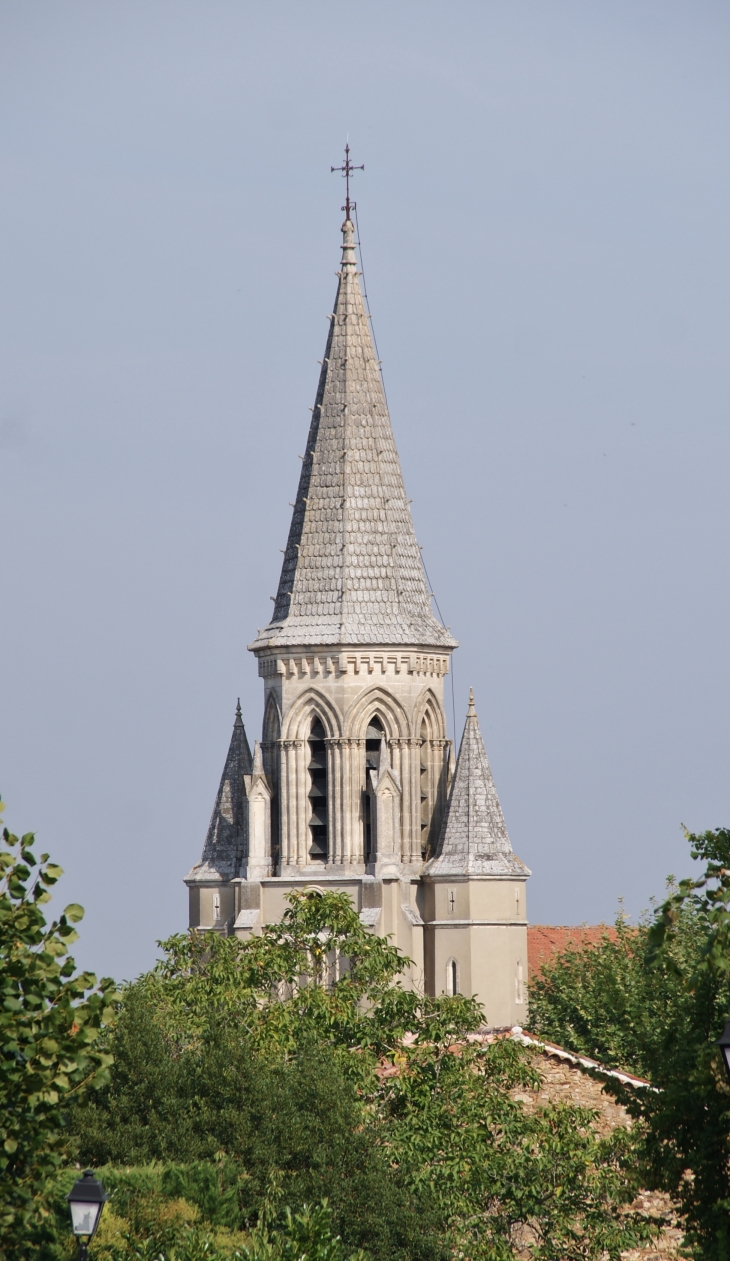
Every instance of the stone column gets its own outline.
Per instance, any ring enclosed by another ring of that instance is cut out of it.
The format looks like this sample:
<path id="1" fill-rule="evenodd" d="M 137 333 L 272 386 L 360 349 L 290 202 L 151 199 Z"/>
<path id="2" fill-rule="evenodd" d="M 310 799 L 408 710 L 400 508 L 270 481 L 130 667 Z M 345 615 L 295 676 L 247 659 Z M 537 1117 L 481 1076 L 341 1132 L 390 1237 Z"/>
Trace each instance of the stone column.
<path id="1" fill-rule="evenodd" d="M 432 774 L 430 794 L 432 801 L 432 810 L 429 834 L 429 848 L 432 855 L 438 842 L 446 803 L 449 753 L 451 745 L 448 739 L 438 739 L 431 742 L 433 750 L 431 760 Z"/>
<path id="2" fill-rule="evenodd" d="M 296 804 L 296 817 L 294 851 L 296 856 L 294 860 L 298 866 L 309 864 L 309 850 L 311 835 L 309 829 L 309 818 L 311 811 L 311 804 L 308 796 L 309 784 L 309 777 L 307 765 L 308 745 L 306 741 L 294 739 L 291 743 L 293 794 Z"/>
<path id="3" fill-rule="evenodd" d="M 420 738 L 399 738 L 391 742 L 394 766 L 399 765 L 399 776 L 402 789 L 402 822 L 401 861 L 407 864 L 421 863 L 420 840 L 420 754 L 421 742 Z"/>
<path id="4" fill-rule="evenodd" d="M 404 861 L 411 864 L 420 865 L 422 861 L 421 844 L 421 803 L 420 799 L 421 755 L 422 741 L 420 737 L 410 741 L 410 781 L 411 791 L 410 814 L 410 833 L 407 848 L 404 844 Z"/>
<path id="5" fill-rule="evenodd" d="M 302 859 L 302 829 L 307 827 L 306 817 L 303 819 L 302 798 L 306 799 L 306 788 L 302 791 L 301 779 L 303 773 L 306 777 L 306 769 L 303 751 L 304 742 L 300 740 L 282 740 L 280 744 L 281 752 L 280 797 L 281 821 L 281 862 L 289 867 L 301 865 Z"/>
<path id="6" fill-rule="evenodd" d="M 280 860 L 283 868 L 291 863 L 290 852 L 290 842 L 291 824 L 290 819 L 291 805 L 289 795 L 289 742 L 281 740 L 279 744 L 279 800 L 280 822 Z"/>
<path id="7" fill-rule="evenodd" d="M 327 753 L 328 833 L 329 862 L 340 865 L 345 861 L 344 826 L 343 755 L 342 742 L 335 738 L 327 738 L 325 742 Z"/>
<path id="8" fill-rule="evenodd" d="M 345 837 L 345 862 L 358 865 L 364 863 L 364 842 L 363 829 L 364 823 L 362 810 L 363 792 L 365 788 L 365 740 L 352 738 L 341 741 L 343 745 L 344 795 L 343 802 Z"/>

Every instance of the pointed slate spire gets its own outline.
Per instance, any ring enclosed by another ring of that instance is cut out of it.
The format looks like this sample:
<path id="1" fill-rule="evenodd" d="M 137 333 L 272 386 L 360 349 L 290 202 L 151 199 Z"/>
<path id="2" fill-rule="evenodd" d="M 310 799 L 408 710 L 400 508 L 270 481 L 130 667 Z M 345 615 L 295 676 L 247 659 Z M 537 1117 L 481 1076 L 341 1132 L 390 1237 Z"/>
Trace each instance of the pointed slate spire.
<path id="1" fill-rule="evenodd" d="M 190 876 L 199 879 L 219 878 L 226 880 L 237 875 L 242 855 L 243 840 L 245 833 L 245 815 L 244 774 L 251 774 L 252 764 L 251 752 L 243 723 L 239 699 L 237 706 L 231 741 L 208 830 L 200 863 L 191 871 Z"/>
<path id="2" fill-rule="evenodd" d="M 312 419 L 272 620 L 250 647 L 255 651 L 266 647 L 341 644 L 405 644 L 450 648 L 457 643 L 435 619 L 406 495 L 383 388 L 357 272 L 353 223 L 348 219 L 344 222 L 341 271 Z"/>
<path id="3" fill-rule="evenodd" d="M 530 876 L 530 870 L 515 856 L 510 842 L 479 727 L 471 688 L 469 706 L 452 785 L 435 857 L 425 866 L 424 873 L 431 876 L 450 876 L 461 875 Z"/>

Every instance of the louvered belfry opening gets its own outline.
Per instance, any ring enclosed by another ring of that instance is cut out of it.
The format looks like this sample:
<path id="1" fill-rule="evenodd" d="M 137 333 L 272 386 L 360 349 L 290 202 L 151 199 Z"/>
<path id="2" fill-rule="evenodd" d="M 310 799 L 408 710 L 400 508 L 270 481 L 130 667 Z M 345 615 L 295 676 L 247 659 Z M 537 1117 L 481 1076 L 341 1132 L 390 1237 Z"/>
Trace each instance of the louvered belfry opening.
<path id="1" fill-rule="evenodd" d="M 424 719 L 421 727 L 420 768 L 420 810 L 421 832 L 421 853 L 425 859 L 429 846 L 429 834 L 431 818 L 430 791 L 430 746 L 428 728 Z"/>
<path id="2" fill-rule="evenodd" d="M 374 839 L 372 821 L 372 806 L 370 790 L 370 771 L 379 769 L 379 760 L 380 744 L 385 732 L 378 716 L 373 716 L 370 721 L 366 733 L 365 755 L 366 769 L 366 782 L 363 811 L 364 821 L 364 847 L 366 863 L 373 861 L 375 857 L 374 850 Z"/>
<path id="3" fill-rule="evenodd" d="M 311 843 L 309 850 L 310 860 L 326 862 L 328 857 L 327 798 L 328 791 L 327 778 L 327 751 L 325 741 L 325 731 L 321 721 L 315 717 L 310 730 L 308 770 L 310 785 L 308 795 L 311 807 L 310 824 Z"/>

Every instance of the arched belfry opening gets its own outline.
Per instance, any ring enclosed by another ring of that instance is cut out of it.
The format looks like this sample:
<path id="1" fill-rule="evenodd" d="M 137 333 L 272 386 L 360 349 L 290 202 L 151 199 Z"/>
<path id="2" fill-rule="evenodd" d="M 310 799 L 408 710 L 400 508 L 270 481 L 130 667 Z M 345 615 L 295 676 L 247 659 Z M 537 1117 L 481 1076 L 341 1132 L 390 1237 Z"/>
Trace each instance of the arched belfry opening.
<path id="1" fill-rule="evenodd" d="M 365 752 L 365 784 L 363 810 L 364 824 L 364 854 L 366 863 L 371 863 L 375 859 L 374 848 L 374 838 L 372 798 L 369 790 L 370 784 L 370 771 L 379 769 L 379 758 L 381 741 L 385 733 L 381 722 L 377 715 L 373 715 L 370 720 L 366 731 Z"/>
<path id="2" fill-rule="evenodd" d="M 328 795 L 327 750 L 325 742 L 325 730 L 320 719 L 316 717 L 312 722 L 308 743 L 308 752 L 309 798 L 311 810 L 309 824 L 310 836 L 309 857 L 313 862 L 326 862 L 328 857 L 328 813 L 327 809 Z"/>
<path id="3" fill-rule="evenodd" d="M 429 837 L 432 813 L 431 770 L 431 755 L 430 734 L 425 717 L 421 725 L 420 737 L 421 741 L 420 752 L 420 816 L 421 838 L 421 855 L 426 858 L 429 847 Z"/>

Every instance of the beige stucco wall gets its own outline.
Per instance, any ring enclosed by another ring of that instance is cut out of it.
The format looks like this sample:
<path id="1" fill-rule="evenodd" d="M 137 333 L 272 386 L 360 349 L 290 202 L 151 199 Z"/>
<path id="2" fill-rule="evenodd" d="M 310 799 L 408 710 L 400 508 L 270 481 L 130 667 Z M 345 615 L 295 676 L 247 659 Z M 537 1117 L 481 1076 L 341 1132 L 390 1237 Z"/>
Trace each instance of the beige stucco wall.
<path id="1" fill-rule="evenodd" d="M 452 959 L 456 961 L 459 993 L 476 996 L 483 1006 L 487 1025 L 497 1027 L 524 1024 L 526 1017 L 527 931 L 525 881 L 490 877 L 455 878 L 424 881 L 424 909 L 425 969 L 431 994 L 447 993 L 449 989 L 448 968 Z"/>
<path id="2" fill-rule="evenodd" d="M 225 932 L 230 928 L 236 909 L 234 888 L 228 883 L 197 883 L 189 885 L 189 924 L 191 928 L 202 928 Z M 219 913 L 215 913 L 215 901 L 218 897 Z"/>

